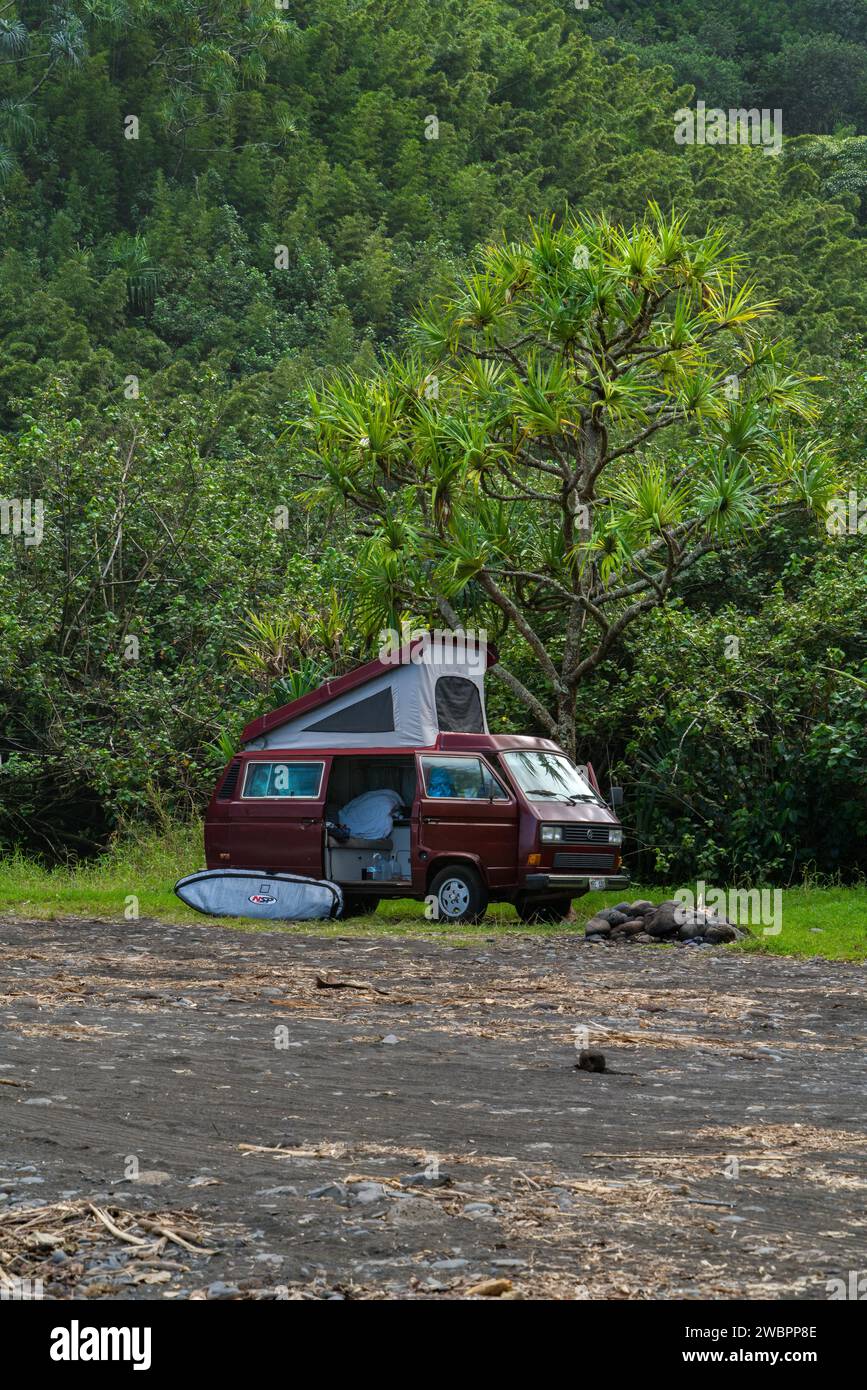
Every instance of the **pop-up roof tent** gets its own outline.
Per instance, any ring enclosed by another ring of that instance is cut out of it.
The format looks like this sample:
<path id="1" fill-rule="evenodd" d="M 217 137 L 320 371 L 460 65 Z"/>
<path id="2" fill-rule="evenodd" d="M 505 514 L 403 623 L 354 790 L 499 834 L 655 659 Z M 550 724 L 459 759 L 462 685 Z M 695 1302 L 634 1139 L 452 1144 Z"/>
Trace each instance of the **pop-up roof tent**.
<path id="1" fill-rule="evenodd" d="M 246 748 L 306 748 L 431 746 L 440 732 L 487 733 L 483 685 L 485 669 L 498 660 L 494 649 L 472 634 L 445 634 L 436 632 L 417 639 L 401 649 L 381 657 L 246 725 L 241 739 Z"/>

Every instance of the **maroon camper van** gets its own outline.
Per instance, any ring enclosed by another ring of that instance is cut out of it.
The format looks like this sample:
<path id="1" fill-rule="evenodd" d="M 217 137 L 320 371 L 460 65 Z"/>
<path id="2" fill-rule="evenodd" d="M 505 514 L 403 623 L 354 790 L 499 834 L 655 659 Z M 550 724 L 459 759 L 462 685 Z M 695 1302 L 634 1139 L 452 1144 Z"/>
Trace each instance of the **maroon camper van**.
<path id="1" fill-rule="evenodd" d="M 489 733 L 485 717 L 483 674 L 496 659 L 494 650 L 481 644 L 446 661 L 439 647 L 432 657 L 423 642 L 403 648 L 392 661 L 376 660 L 253 722 L 242 732 L 243 747 L 223 772 L 207 811 L 205 838 L 208 869 L 251 868 L 270 874 L 285 872 L 335 881 L 343 888 L 346 916 L 374 910 L 383 897 L 426 899 L 432 916 L 455 921 L 479 920 L 490 901 L 511 901 L 524 921 L 556 921 L 567 914 L 572 899 L 594 888 L 619 888 L 629 881 L 620 871 L 622 830 L 600 792 L 591 766 L 579 767 L 550 739 Z M 389 835 L 375 840 L 347 835 L 341 824 L 341 808 L 366 792 L 384 789 L 397 794 Z"/>

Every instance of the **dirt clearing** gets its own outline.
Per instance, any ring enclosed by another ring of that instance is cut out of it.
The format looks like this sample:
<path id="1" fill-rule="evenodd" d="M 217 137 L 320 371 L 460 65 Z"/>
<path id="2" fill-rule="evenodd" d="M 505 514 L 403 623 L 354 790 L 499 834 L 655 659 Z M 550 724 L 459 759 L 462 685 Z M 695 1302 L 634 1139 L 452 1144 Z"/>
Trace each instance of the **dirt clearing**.
<path id="1" fill-rule="evenodd" d="M 402 938 L 328 938 L 139 923 L 0 921 L 0 1282 L 41 1279 L 46 1297 L 137 1298 L 419 1298 L 477 1297 L 826 1299 L 826 1283 L 867 1263 L 864 967 L 841 963 L 669 947 L 617 950 L 587 947 L 577 937 L 501 936 L 464 946 Z M 576 1069 L 576 1041 L 605 1054 L 604 1073 Z"/>

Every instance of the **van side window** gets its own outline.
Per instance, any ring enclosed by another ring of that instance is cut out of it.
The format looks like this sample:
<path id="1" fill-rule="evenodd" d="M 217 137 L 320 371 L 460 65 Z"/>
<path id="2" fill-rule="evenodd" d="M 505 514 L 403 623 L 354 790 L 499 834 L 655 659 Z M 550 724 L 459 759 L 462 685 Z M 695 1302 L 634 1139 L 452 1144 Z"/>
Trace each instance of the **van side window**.
<path id="1" fill-rule="evenodd" d="M 480 759 L 467 757 L 428 756 L 421 759 L 426 796 L 463 799 L 508 800 L 508 796 L 498 781 Z"/>
<path id="2" fill-rule="evenodd" d="M 242 794 L 243 799 L 262 798 L 291 798 L 316 799 L 319 794 L 324 766 L 322 762 L 273 762 L 256 761 L 248 763 Z"/>

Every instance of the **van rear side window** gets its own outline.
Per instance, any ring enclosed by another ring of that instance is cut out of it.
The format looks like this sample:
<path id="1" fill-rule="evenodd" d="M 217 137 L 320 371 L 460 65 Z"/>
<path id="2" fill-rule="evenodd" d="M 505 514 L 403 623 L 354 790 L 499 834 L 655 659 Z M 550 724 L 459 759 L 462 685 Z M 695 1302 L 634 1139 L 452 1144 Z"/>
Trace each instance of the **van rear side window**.
<path id="1" fill-rule="evenodd" d="M 247 764 L 242 799 L 272 798 L 290 798 L 317 799 L 320 792 L 324 767 L 323 762 L 272 762 L 257 761 Z"/>

